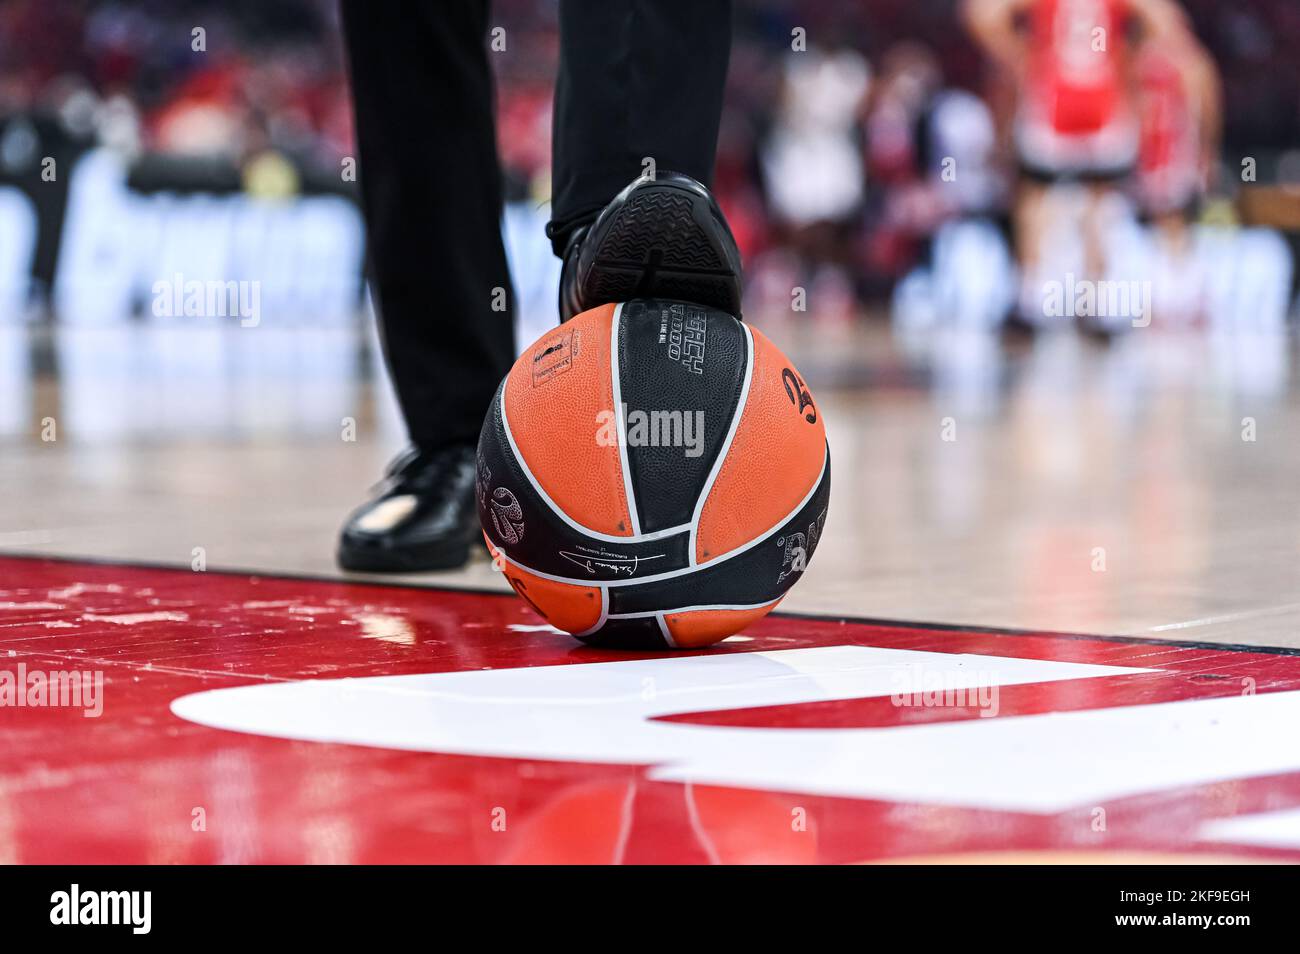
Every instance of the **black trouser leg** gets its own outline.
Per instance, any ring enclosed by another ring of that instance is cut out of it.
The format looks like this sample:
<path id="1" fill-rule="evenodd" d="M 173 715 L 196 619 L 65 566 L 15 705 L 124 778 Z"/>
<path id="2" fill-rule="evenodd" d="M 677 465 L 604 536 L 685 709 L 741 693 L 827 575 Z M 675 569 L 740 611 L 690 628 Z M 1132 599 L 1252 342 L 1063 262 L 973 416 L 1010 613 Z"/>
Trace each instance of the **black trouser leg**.
<path id="1" fill-rule="evenodd" d="M 570 231 L 591 221 L 603 206 L 643 171 L 643 160 L 653 158 L 657 169 L 681 172 L 711 186 L 731 37 L 731 0 L 560 0 L 561 57 L 554 108 L 552 221 L 547 230 L 557 254 L 561 254 Z"/>
<path id="2" fill-rule="evenodd" d="M 476 440 L 495 388 L 514 360 L 510 281 L 500 227 L 502 188 L 495 143 L 492 75 L 487 60 L 488 3 L 484 0 L 452 0 L 411 4 L 341 0 L 345 38 L 350 64 L 359 151 L 359 181 L 368 230 L 370 269 L 387 361 L 412 441 L 429 446 Z"/>

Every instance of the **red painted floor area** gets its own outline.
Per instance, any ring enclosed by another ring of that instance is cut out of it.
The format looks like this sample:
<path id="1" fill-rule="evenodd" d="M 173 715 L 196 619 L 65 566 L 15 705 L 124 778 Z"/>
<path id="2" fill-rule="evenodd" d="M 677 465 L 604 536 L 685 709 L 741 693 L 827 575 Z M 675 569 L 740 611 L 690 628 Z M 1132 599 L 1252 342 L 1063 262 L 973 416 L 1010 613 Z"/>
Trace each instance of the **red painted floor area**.
<path id="1" fill-rule="evenodd" d="M 0 861 L 21 863 L 398 862 L 840 862 L 992 852 L 1183 853 L 1297 860 L 1300 844 L 1288 840 L 1300 802 L 1300 773 L 1286 763 L 1295 725 L 1278 724 L 1249 764 L 1281 765 L 1284 770 L 1233 774 L 1045 812 L 963 805 L 963 786 L 990 790 L 977 765 L 953 773 L 944 757 L 931 765 L 946 793 L 911 801 L 845 797 L 804 791 L 650 780 L 650 767 L 417 751 L 269 737 L 211 728 L 179 718 L 168 707 L 177 698 L 208 690 L 292 681 L 513 669 L 660 658 L 587 649 L 551 631 L 514 596 L 0 557 L 0 695 L 0 808 Z M 1244 698 L 1243 706 L 1300 689 L 1300 657 L 1282 653 L 1040 634 L 1013 634 L 777 616 L 752 627 L 745 640 L 679 658 L 840 646 L 1108 665 L 1159 671 L 1002 686 L 996 716 L 984 720 L 975 706 L 899 706 L 887 694 L 748 708 L 741 693 L 734 708 L 673 714 L 666 721 L 776 734 L 842 732 L 847 746 L 861 728 L 893 733 L 923 724 L 1018 719 L 1047 731 L 1074 712 L 1132 707 L 1137 718 L 1180 700 Z M 102 714 L 87 718 L 86 706 L 55 706 L 33 690 L 32 673 L 102 673 Z M 547 732 L 516 682 L 513 697 L 496 699 L 534 733 Z M 1217 823 L 1259 817 L 1265 836 L 1225 837 Z M 1147 739 L 1157 753 L 1180 739 Z M 866 770 L 887 777 L 890 763 Z"/>

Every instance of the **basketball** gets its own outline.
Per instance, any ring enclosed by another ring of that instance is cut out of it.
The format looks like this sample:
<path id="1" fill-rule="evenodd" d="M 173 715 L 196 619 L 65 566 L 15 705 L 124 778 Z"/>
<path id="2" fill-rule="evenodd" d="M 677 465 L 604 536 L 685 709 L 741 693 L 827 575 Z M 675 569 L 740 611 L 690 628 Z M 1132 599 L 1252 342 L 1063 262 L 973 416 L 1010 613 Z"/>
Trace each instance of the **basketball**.
<path id="1" fill-rule="evenodd" d="M 830 459 L 821 412 L 796 368 L 762 333 L 724 312 L 674 300 L 635 300 L 591 309 L 541 337 L 523 353 L 500 385 L 482 428 L 477 457 L 477 507 L 490 552 L 516 592 L 551 625 L 589 644 L 622 648 L 697 648 L 721 641 L 769 613 L 799 579 L 813 554 L 825 525 L 830 486 Z"/>

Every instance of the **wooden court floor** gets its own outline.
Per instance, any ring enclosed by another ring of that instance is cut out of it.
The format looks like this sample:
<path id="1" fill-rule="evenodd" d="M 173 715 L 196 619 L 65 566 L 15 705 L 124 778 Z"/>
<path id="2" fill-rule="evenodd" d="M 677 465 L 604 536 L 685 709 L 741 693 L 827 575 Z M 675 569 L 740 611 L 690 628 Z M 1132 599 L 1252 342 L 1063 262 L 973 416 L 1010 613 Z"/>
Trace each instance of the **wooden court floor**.
<path id="1" fill-rule="evenodd" d="M 1290 340 L 1214 339 L 1200 335 L 1138 334 L 1106 348 L 1062 333 L 1015 347 L 958 336 L 904 351 L 886 331 L 835 336 L 778 329 L 824 405 L 836 474 L 827 528 L 814 562 L 783 605 L 788 610 L 903 620 L 1300 647 L 1300 391 L 1290 373 L 1294 348 Z M 184 416 L 144 420 L 105 436 L 73 415 L 61 387 L 49 377 L 34 381 L 30 430 L 4 439 L 0 457 L 0 552 L 78 556 L 190 566 L 199 554 L 206 566 L 335 576 L 333 541 L 338 523 L 363 496 L 401 440 L 382 420 L 383 384 L 349 379 L 346 398 L 323 407 L 313 428 L 287 424 L 268 400 L 247 402 L 231 433 L 187 427 Z M 506 589 L 485 558 L 462 571 L 403 580 Z M 340 406 L 356 419 L 355 440 L 342 440 L 336 421 Z M 53 417 L 60 425 L 56 441 L 42 441 L 39 421 Z M 132 384 L 119 378 L 103 382 L 107 401 Z M 122 414 L 144 414 L 127 401 Z M 154 391 L 140 400 L 166 403 Z"/>
<path id="2" fill-rule="evenodd" d="M 385 393 L 340 349 L 306 381 L 173 368 L 184 341 L 160 348 L 161 366 L 139 361 L 149 341 L 89 350 L 100 358 L 26 381 L 0 377 L 0 432 L 25 407 L 0 456 L 0 863 L 495 862 L 653 863 L 926 861 L 1037 862 L 1295 861 L 1300 855 L 1300 751 L 1290 738 L 1300 697 L 1300 444 L 1290 342 L 1142 334 L 1102 348 L 1065 333 L 1015 345 L 958 335 L 900 346 L 889 334 L 771 329 L 810 380 L 827 423 L 836 476 L 824 540 L 780 612 L 704 652 L 626 653 L 582 647 L 543 623 L 481 557 L 462 572 L 406 578 L 344 579 L 331 562 L 335 529 L 399 444 Z M 81 696 L 53 696 L 76 677 Z"/>

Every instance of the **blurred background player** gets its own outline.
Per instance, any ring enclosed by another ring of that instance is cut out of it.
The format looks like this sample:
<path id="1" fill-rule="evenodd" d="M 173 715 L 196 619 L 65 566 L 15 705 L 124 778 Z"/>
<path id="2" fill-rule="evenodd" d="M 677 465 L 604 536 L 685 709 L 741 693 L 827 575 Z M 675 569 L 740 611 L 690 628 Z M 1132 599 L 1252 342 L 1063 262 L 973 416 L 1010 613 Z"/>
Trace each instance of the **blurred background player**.
<path id="1" fill-rule="evenodd" d="M 480 529 L 474 501 L 476 442 L 491 396 L 516 357 L 511 282 L 501 228 L 503 186 L 496 145 L 493 76 L 489 63 L 489 4 L 484 0 L 392 6 L 342 0 L 343 22 L 354 96 L 362 200 L 369 236 L 372 279 L 386 356 L 412 446 L 394 461 L 374 497 L 350 516 L 341 533 L 337 559 L 346 570 L 415 571 L 460 567 Z M 613 5 L 591 0 L 564 0 L 559 4 L 560 50 L 554 109 L 552 215 L 546 234 L 565 263 L 560 289 L 562 318 L 619 297 L 680 297 L 740 314 L 739 256 L 728 228 L 704 183 L 711 183 L 730 44 L 730 0 L 637 0 Z M 675 247 L 711 245 L 723 266 L 708 274 L 676 272 Z M 498 27 L 490 40 L 508 49 L 510 34 Z"/>
<path id="2" fill-rule="evenodd" d="M 1171 278 L 1162 285 L 1169 289 L 1197 289 L 1193 224 L 1203 199 L 1214 186 L 1222 131 L 1221 82 L 1214 63 L 1188 31 L 1175 31 L 1162 39 L 1142 45 L 1136 64 L 1140 128 L 1139 151 L 1133 189 L 1139 212 L 1152 225 L 1152 265 Z M 1190 294 L 1177 301 L 1167 294 L 1161 302 L 1160 314 L 1171 323 L 1204 322 L 1204 296 Z"/>
<path id="3" fill-rule="evenodd" d="M 1117 191 L 1136 172 L 1143 144 L 1143 104 L 1142 71 L 1154 67 L 1153 49 L 1174 53 L 1168 61 L 1189 94 L 1203 95 L 1205 57 L 1181 10 L 1170 0 L 966 0 L 965 17 L 969 29 L 1011 83 L 1010 106 L 1003 118 L 1019 165 L 1020 181 L 1012 209 L 1016 251 L 1021 270 L 1020 317 L 1033 325 L 1046 320 L 1043 293 L 1045 277 L 1058 271 L 1049 260 L 1054 242 L 1078 236 L 1078 278 L 1096 280 L 1105 277 L 1107 240 Z M 1213 122 L 1207 101 L 1205 121 L 1192 120 L 1188 131 L 1202 141 L 1196 159 L 1197 166 L 1218 138 L 1206 142 L 1200 133 Z M 1052 188 L 1061 183 L 1076 184 L 1081 189 L 1065 194 Z"/>

